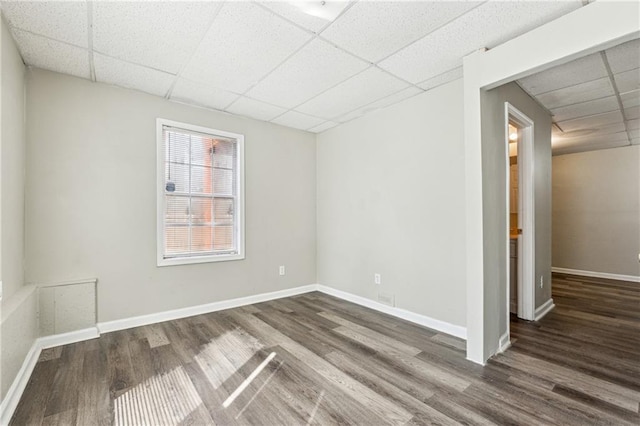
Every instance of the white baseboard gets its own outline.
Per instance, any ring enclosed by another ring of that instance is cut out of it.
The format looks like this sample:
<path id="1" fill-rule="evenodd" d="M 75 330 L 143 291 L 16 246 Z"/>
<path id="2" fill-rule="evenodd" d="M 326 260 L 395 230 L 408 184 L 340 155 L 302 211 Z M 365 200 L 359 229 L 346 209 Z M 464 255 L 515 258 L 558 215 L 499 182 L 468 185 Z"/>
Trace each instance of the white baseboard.
<path id="1" fill-rule="evenodd" d="M 466 328 L 418 314 L 402 309 L 385 305 L 381 303 L 322 285 L 316 284 L 278 291 L 217 302 L 141 316 L 106 322 L 98 323 L 97 327 L 100 334 L 108 332 L 131 328 L 151 324 L 243 306 L 315 291 L 319 291 L 342 299 L 354 303 L 415 323 L 461 338 L 466 340 Z"/>
<path id="2" fill-rule="evenodd" d="M 27 385 L 28 381 L 40 355 L 40 348 L 36 339 L 26 356 L 24 361 L 0 405 L 0 425 L 8 425 L 11 418 Z"/>
<path id="3" fill-rule="evenodd" d="M 98 329 L 93 327 L 86 329 L 55 335 L 41 337 L 36 339 L 32 345 L 23 363 L 5 397 L 0 405 L 0 425 L 7 425 L 11 419 L 21 397 L 26 387 L 39 358 L 40 354 L 43 349 L 77 342 L 99 337 Z"/>
<path id="4" fill-rule="evenodd" d="M 41 337 L 35 341 L 39 343 L 41 349 L 49 348 L 68 344 L 98 338 L 100 334 L 96 326 L 84 329 L 65 333 Z"/>
<path id="5" fill-rule="evenodd" d="M 552 298 L 548 300 L 543 304 L 539 307 L 535 309 L 534 317 L 534 321 L 538 321 L 548 314 L 551 310 L 555 308 L 555 305 Z"/>
<path id="6" fill-rule="evenodd" d="M 322 285 L 318 285 L 318 290 L 326 294 L 331 295 L 350 302 L 412 322 L 466 340 L 466 327 L 459 326 L 399 308 L 386 305 L 363 297 Z"/>
<path id="7" fill-rule="evenodd" d="M 633 282 L 640 282 L 640 276 L 628 275 L 617 274 L 598 272 L 581 270 L 569 269 L 567 268 L 551 267 L 552 272 L 574 275 L 601 278 L 617 280 Z"/>
<path id="8" fill-rule="evenodd" d="M 146 315 L 99 323 L 94 327 L 67 333 L 42 337 L 36 339 L 26 357 L 15 379 L 0 406 L 0 425 L 8 424 L 19 401 L 24 391 L 42 350 L 48 348 L 96 338 L 103 333 L 125 329 L 212 312 L 288 297 L 315 291 L 319 291 L 362 306 L 381 312 L 439 331 L 461 338 L 466 340 L 466 328 L 377 302 L 366 298 L 318 284 L 311 284 L 290 289 L 250 296 Z"/>
<path id="9" fill-rule="evenodd" d="M 244 297 L 178 309 L 140 316 L 105 322 L 98 323 L 97 327 L 100 333 L 104 333 L 157 323 L 182 318 L 253 304 L 286 297 L 297 295 L 317 290 L 317 284 L 311 284 L 294 288 Z"/>
<path id="10" fill-rule="evenodd" d="M 503 352 L 511 346 L 510 336 L 508 331 L 501 336 L 499 340 L 499 344 L 498 353 L 502 353 Z"/>

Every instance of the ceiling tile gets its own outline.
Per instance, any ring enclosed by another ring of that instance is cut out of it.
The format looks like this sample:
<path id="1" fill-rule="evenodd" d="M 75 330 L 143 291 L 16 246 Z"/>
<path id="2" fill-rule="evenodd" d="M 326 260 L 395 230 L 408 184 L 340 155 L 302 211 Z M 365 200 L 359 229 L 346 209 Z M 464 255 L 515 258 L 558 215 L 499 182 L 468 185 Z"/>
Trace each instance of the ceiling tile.
<path id="1" fill-rule="evenodd" d="M 572 86 L 535 96 L 547 109 L 551 110 L 570 105 L 610 96 L 615 94 L 609 78 L 604 78 Z"/>
<path id="2" fill-rule="evenodd" d="M 640 39 L 636 39 L 606 50 L 605 53 L 613 73 L 619 73 L 637 68 L 640 66 Z"/>
<path id="3" fill-rule="evenodd" d="M 375 67 L 372 67 L 339 84 L 296 108 L 297 111 L 320 117 L 331 118 L 342 115 L 408 87 L 408 84 Z"/>
<path id="4" fill-rule="evenodd" d="M 321 6 L 330 8 L 328 15 L 316 13 L 321 16 L 315 16 L 311 13 L 305 12 L 304 7 L 312 3 L 321 3 L 319 2 L 302 1 L 296 2 L 272 1 L 263 1 L 258 3 L 268 8 L 282 17 L 299 25 L 313 32 L 317 33 L 333 21 L 335 17 L 339 15 L 349 3 L 348 1 L 330 1 Z"/>
<path id="5" fill-rule="evenodd" d="M 625 116 L 627 120 L 638 119 L 640 118 L 640 107 L 638 106 L 634 106 L 636 107 L 625 108 L 624 111 Z"/>
<path id="6" fill-rule="evenodd" d="M 84 49 L 19 30 L 13 30 L 13 35 L 24 60 L 27 64 L 35 67 L 84 78 L 89 79 L 90 75 L 89 55 L 88 51 Z"/>
<path id="7" fill-rule="evenodd" d="M 322 40 L 315 39 L 303 48 L 247 93 L 251 97 L 273 104 L 289 108 L 294 107 L 329 88 L 361 71 L 367 67 L 367 63 L 347 54 Z"/>
<path id="8" fill-rule="evenodd" d="M 420 87 L 426 90 L 428 90 L 452 81 L 463 77 L 463 67 L 457 67 L 427 80 L 419 84 Z"/>
<path id="9" fill-rule="evenodd" d="M 551 110 L 551 112 L 556 122 L 568 120 L 602 113 L 614 111 L 619 109 L 619 105 L 616 96 L 608 97 L 575 104 Z"/>
<path id="10" fill-rule="evenodd" d="M 174 80 L 175 76 L 167 73 L 122 61 L 99 54 L 95 52 L 94 57 L 95 76 L 97 81 L 112 84 L 119 86 L 138 90 L 158 96 L 165 96 Z"/>
<path id="11" fill-rule="evenodd" d="M 635 129 L 637 130 L 632 130 L 628 131 L 628 136 L 629 134 L 630 139 L 635 139 L 640 138 L 640 129 Z"/>
<path id="12" fill-rule="evenodd" d="M 320 133 L 334 127 L 338 125 L 340 123 L 333 122 L 331 121 L 327 121 L 319 125 L 309 129 L 310 132 L 316 133 Z"/>
<path id="13" fill-rule="evenodd" d="M 640 68 L 636 68 L 625 72 L 613 75 L 619 92 L 624 93 L 634 91 L 640 89 Z"/>
<path id="14" fill-rule="evenodd" d="M 311 128 L 315 127 L 326 121 L 317 117 L 313 117 L 294 111 L 290 111 L 272 121 L 273 123 L 280 124 L 286 126 L 303 130 L 307 130 Z"/>
<path id="15" fill-rule="evenodd" d="M 172 73 L 178 73 L 194 51 L 210 25 L 219 7 L 218 2 L 111 2 L 93 1 L 93 46 L 96 51 L 114 57 Z"/>
<path id="16" fill-rule="evenodd" d="M 208 86 L 201 83 L 192 82 L 181 77 L 176 83 L 171 95 L 171 99 L 189 103 L 193 103 L 214 109 L 223 110 L 239 97 L 240 95 Z"/>
<path id="17" fill-rule="evenodd" d="M 633 120 L 629 120 L 627 123 L 627 128 L 630 130 L 640 129 L 640 119 L 635 119 Z"/>
<path id="18" fill-rule="evenodd" d="M 620 110 L 587 117 L 559 122 L 556 123 L 566 132 L 569 132 L 581 129 L 593 129 L 617 123 L 621 123 L 623 120 Z"/>
<path id="19" fill-rule="evenodd" d="M 311 34 L 285 21 L 259 6 L 248 2 L 232 2 L 224 5 L 211 29 L 205 37 L 187 66 L 182 75 L 190 80 L 198 81 L 239 93 L 243 93 L 257 82 L 311 38 Z"/>
<path id="20" fill-rule="evenodd" d="M 558 2 L 487 2 L 465 14 L 381 62 L 380 66 L 409 81 L 416 83 L 421 82 L 462 65 L 462 57 L 476 50 L 484 47 L 491 48 L 582 6 L 581 0 Z"/>
<path id="21" fill-rule="evenodd" d="M 640 145 L 640 138 L 632 138 L 631 141 L 630 141 L 632 145 Z"/>
<path id="22" fill-rule="evenodd" d="M 226 111 L 236 114 L 253 118 L 260 120 L 270 121 L 272 119 L 286 112 L 286 109 L 271 105 L 266 103 L 242 96 L 236 100 L 233 104 L 226 108 Z"/>
<path id="23" fill-rule="evenodd" d="M 68 2 L 54 1 L 29 2 L 17 1 L 2 1 L 2 13 L 12 27 L 28 31 L 81 47 L 88 47 L 88 22 L 87 3 L 83 1 Z"/>
<path id="24" fill-rule="evenodd" d="M 637 91 L 628 92 L 620 95 L 623 105 L 623 107 L 628 108 L 640 105 L 640 90 L 635 90 Z"/>
<path id="25" fill-rule="evenodd" d="M 322 37 L 371 62 L 376 62 L 382 59 L 480 4 L 482 2 L 358 2 L 347 11 L 322 33 Z"/>
<path id="26" fill-rule="evenodd" d="M 342 116 L 336 119 L 339 123 L 345 123 L 371 112 L 400 102 L 421 93 L 425 92 L 413 86 L 410 87 L 367 105 Z"/>
<path id="27" fill-rule="evenodd" d="M 600 53 L 596 53 L 547 70 L 522 79 L 517 82 L 530 94 L 535 95 L 594 80 L 609 76 L 602 59 Z"/>

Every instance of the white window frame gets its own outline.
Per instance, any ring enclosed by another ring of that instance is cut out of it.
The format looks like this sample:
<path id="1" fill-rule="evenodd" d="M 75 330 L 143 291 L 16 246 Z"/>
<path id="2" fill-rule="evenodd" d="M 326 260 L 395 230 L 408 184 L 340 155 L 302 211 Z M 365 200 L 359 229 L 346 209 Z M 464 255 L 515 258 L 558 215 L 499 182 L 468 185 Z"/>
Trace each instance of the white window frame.
<path id="1" fill-rule="evenodd" d="M 156 123 L 157 145 L 157 177 L 156 181 L 157 201 L 157 267 L 167 266 L 239 260 L 245 259 L 245 224 L 244 203 L 245 199 L 244 178 L 244 135 L 165 119 L 157 118 Z M 237 141 L 236 175 L 237 183 L 237 195 L 235 207 L 236 217 L 235 238 L 237 242 L 237 254 L 207 254 L 165 258 L 165 180 L 165 150 L 163 132 L 164 125 L 193 132 L 234 139 Z"/>

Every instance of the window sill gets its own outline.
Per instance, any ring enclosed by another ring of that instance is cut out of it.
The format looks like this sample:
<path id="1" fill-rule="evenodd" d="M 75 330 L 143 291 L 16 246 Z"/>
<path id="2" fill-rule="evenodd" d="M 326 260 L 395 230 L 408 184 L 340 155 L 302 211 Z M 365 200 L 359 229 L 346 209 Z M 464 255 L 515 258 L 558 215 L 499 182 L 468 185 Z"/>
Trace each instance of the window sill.
<path id="1" fill-rule="evenodd" d="M 157 267 L 174 266 L 203 263 L 211 263 L 228 261 L 241 260 L 245 258 L 244 254 L 242 252 L 241 254 L 227 255 L 219 255 L 197 256 L 190 257 L 172 258 L 164 259 L 166 258 L 157 258 Z"/>

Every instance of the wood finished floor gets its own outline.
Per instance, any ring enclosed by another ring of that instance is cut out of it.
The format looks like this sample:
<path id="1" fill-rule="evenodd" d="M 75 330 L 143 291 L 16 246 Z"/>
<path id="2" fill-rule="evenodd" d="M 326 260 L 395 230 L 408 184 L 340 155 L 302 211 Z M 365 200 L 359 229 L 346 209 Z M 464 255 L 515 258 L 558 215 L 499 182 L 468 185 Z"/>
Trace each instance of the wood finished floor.
<path id="1" fill-rule="evenodd" d="M 258 424 L 263 425 L 350 424 L 371 425 L 394 424 L 562 424 L 640 424 L 640 284 L 554 275 L 553 292 L 557 308 L 537 324 L 512 320 L 512 349 L 491 359 L 485 368 L 465 360 L 464 341 L 319 293 L 314 293 L 158 324 L 105 334 L 100 338 L 43 351 L 11 423 L 15 425 L 59 424 L 72 425 Z M 237 390 L 252 374 L 256 377 L 238 394 Z"/>

